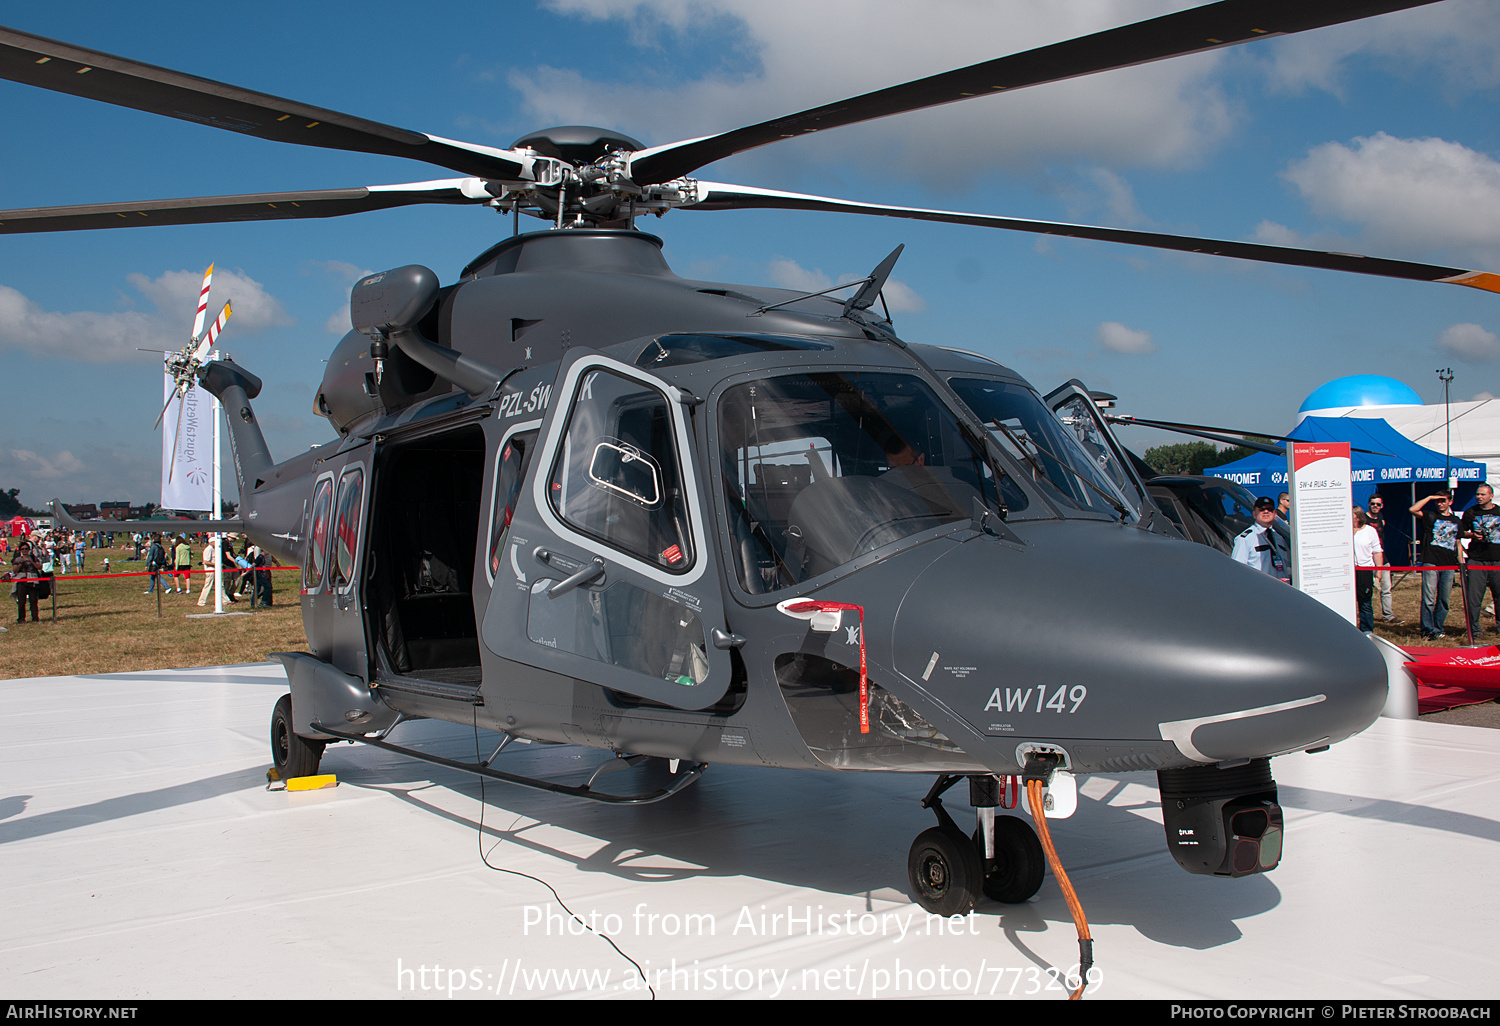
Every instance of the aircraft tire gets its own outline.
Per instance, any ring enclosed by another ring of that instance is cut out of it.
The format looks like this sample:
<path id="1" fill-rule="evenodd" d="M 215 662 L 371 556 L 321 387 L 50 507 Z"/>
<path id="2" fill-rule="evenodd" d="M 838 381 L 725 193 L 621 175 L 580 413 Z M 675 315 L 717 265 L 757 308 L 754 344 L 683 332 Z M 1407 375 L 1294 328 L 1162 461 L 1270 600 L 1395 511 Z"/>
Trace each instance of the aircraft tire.
<path id="1" fill-rule="evenodd" d="M 983 866 L 977 850 L 969 838 L 956 829 L 934 827 L 920 833 L 913 843 L 908 857 L 908 873 L 912 899 L 929 913 L 942 916 L 963 915 L 973 910 L 983 882 Z"/>
<path id="2" fill-rule="evenodd" d="M 270 735 L 273 763 L 278 774 L 284 779 L 313 775 L 317 773 L 326 742 L 310 740 L 296 734 L 293 727 L 291 696 L 287 694 L 281 697 L 276 704 L 271 721 Z"/>
<path id="3" fill-rule="evenodd" d="M 1014 816 L 996 816 L 994 824 L 996 858 L 986 862 L 983 886 L 983 893 L 993 900 L 1008 904 L 1023 903 L 1038 892 L 1043 882 L 1046 863 L 1045 853 L 1035 832 L 1024 820 Z M 982 852 L 982 839 L 976 830 L 974 842 L 977 851 Z"/>

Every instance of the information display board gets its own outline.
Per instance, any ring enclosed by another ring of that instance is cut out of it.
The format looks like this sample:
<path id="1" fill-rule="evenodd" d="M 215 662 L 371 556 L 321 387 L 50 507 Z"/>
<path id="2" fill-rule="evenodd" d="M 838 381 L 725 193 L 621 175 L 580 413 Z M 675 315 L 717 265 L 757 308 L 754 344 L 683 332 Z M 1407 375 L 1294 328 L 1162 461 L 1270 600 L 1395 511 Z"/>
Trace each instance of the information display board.
<path id="1" fill-rule="evenodd" d="M 1288 486 L 1291 497 L 1291 522 L 1293 578 L 1298 588 L 1346 618 L 1352 624 L 1356 623 L 1356 607 L 1352 515 L 1351 444 L 1336 442 L 1294 443 L 1287 444 Z"/>

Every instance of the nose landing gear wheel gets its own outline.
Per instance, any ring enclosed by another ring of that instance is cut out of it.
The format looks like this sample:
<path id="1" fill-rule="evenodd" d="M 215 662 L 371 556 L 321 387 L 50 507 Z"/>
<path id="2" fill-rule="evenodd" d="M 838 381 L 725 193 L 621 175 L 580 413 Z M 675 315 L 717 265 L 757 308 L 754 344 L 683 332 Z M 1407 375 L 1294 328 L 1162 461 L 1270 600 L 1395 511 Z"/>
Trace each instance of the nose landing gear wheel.
<path id="1" fill-rule="evenodd" d="M 1046 861 L 1043 849 L 1035 831 L 1023 820 L 1014 816 L 996 816 L 994 822 L 995 859 L 984 861 L 983 894 L 1000 903 L 1016 904 L 1024 902 L 1037 893 L 1043 882 Z M 983 852 L 982 838 L 976 830 L 973 840 L 976 851 Z"/>
<path id="2" fill-rule="evenodd" d="M 946 916 L 967 914 L 973 909 L 984 881 L 982 861 L 973 842 L 958 829 L 939 826 L 924 831 L 914 840 L 907 863 L 912 899 L 929 913 Z"/>

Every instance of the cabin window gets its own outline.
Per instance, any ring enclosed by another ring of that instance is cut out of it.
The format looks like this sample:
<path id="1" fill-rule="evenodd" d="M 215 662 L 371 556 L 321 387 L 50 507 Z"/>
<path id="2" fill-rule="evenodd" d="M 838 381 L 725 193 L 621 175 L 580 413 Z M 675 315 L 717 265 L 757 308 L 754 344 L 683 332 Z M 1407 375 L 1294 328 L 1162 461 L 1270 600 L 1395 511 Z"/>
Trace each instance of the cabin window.
<path id="1" fill-rule="evenodd" d="M 677 453 L 669 400 L 659 389 L 609 371 L 596 369 L 583 375 L 572 403 L 569 423 L 548 483 L 548 500 L 558 517 L 576 530 L 671 574 L 689 571 L 695 560 L 682 481 L 681 454 Z"/>
<path id="2" fill-rule="evenodd" d="M 332 479 L 325 479 L 316 486 L 307 554 L 304 569 L 304 589 L 315 589 L 322 581 L 325 569 L 331 520 L 332 498 Z"/>
<path id="3" fill-rule="evenodd" d="M 354 578 L 354 569 L 361 522 L 364 472 L 361 466 L 345 472 L 340 482 L 330 584 L 339 587 L 349 584 Z"/>

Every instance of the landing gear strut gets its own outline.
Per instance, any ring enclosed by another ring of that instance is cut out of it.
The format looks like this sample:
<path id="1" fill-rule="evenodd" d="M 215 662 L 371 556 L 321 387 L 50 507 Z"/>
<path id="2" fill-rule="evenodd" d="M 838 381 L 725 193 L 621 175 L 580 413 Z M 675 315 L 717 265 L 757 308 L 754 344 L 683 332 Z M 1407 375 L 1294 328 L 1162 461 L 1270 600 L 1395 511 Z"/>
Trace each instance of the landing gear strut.
<path id="1" fill-rule="evenodd" d="M 908 857 L 908 872 L 912 898 L 927 912 L 944 916 L 963 915 L 971 912 L 981 893 L 1002 903 L 1023 903 L 1037 892 L 1043 880 L 1045 856 L 1036 833 L 1024 820 L 1011 816 L 994 817 L 994 809 L 999 803 L 999 779 L 993 776 L 970 776 L 970 802 L 979 812 L 979 826 L 971 837 L 962 831 L 943 808 L 940 795 L 963 778 L 957 775 L 941 775 L 921 804 L 935 812 L 939 825 L 917 835 Z"/>

